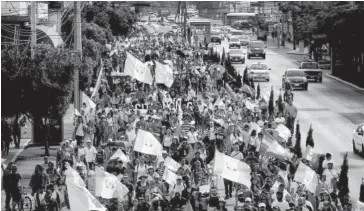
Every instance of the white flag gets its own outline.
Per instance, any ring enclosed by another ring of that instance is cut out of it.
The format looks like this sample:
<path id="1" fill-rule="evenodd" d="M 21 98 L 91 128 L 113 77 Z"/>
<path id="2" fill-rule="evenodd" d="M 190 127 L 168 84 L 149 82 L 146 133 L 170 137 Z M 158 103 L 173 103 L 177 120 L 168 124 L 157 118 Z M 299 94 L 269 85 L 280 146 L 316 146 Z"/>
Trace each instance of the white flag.
<path id="1" fill-rule="evenodd" d="M 165 170 L 163 174 L 163 180 L 165 180 L 168 184 L 172 185 L 176 184 L 176 181 L 178 176 L 169 169 L 167 168 L 165 168 Z"/>
<path id="2" fill-rule="evenodd" d="M 175 160 L 168 156 L 168 158 L 167 156 L 164 160 L 164 165 L 169 169 L 175 172 L 179 171 L 178 170 L 181 166 L 180 164 L 175 161 Z"/>
<path id="3" fill-rule="evenodd" d="M 250 174 L 251 170 L 249 165 L 245 163 L 226 155 L 221 153 L 220 152 L 216 150 L 215 152 L 214 173 L 226 179 L 242 184 L 247 185 L 249 188 L 251 185 L 251 178 Z"/>
<path id="4" fill-rule="evenodd" d="M 154 155 L 158 156 L 161 155 L 162 150 L 163 148 L 159 141 L 156 139 L 152 133 L 139 129 L 137 134 L 134 147 L 134 151 L 137 151 L 146 154 Z"/>
<path id="5" fill-rule="evenodd" d="M 312 193 L 315 193 L 318 183 L 318 178 L 314 170 L 313 170 L 308 166 L 301 162 L 299 165 L 295 174 L 294 181 L 304 184 L 307 190 L 308 190 Z"/>
<path id="6" fill-rule="evenodd" d="M 83 210 L 86 211 L 93 210 L 102 211 L 106 211 L 106 208 L 89 192 L 87 188 L 82 186 L 78 186 L 78 185 L 69 181 L 66 181 L 68 195 L 70 208 L 71 211 L 79 211 Z"/>
<path id="7" fill-rule="evenodd" d="M 156 83 L 159 83 L 164 84 L 168 87 L 171 87 L 174 81 L 174 78 L 173 71 L 170 67 L 169 65 L 165 65 L 160 63 L 156 61 L 155 74 Z"/>
<path id="8" fill-rule="evenodd" d="M 116 176 L 105 171 L 104 171 L 98 167 L 95 167 L 95 174 L 96 178 L 95 181 L 96 185 L 95 186 L 95 196 L 99 196 L 103 198 L 109 199 L 114 198 L 123 198 L 129 191 L 127 187 L 123 184 L 120 181 Z"/>
<path id="9" fill-rule="evenodd" d="M 99 74 L 97 80 L 96 84 L 93 90 L 93 92 L 91 98 L 92 98 L 97 95 L 101 84 L 101 80 L 103 73 L 103 63 L 101 60 L 101 66 Z"/>
<path id="10" fill-rule="evenodd" d="M 314 152 L 312 147 L 309 145 L 306 147 L 306 149 L 303 155 L 303 158 L 308 159 L 306 160 L 312 161 L 313 155 L 314 157 Z"/>
<path id="11" fill-rule="evenodd" d="M 82 100 L 85 104 L 86 102 L 87 107 L 90 108 L 94 109 L 96 108 L 96 104 L 83 92 L 82 93 Z"/>
<path id="12" fill-rule="evenodd" d="M 69 182 L 70 182 L 79 186 L 87 187 L 86 186 L 86 185 L 81 177 L 78 172 L 71 167 L 67 167 L 67 169 L 65 171 L 66 181 Z"/>
<path id="13" fill-rule="evenodd" d="M 153 81 L 152 76 L 150 70 L 147 65 L 142 62 L 129 53 L 127 52 L 126 51 L 127 57 L 125 63 L 124 72 L 127 76 L 128 75 L 137 80 L 144 83 L 149 84 L 151 85 Z"/>
<path id="14" fill-rule="evenodd" d="M 276 127 L 275 131 L 277 131 L 279 136 L 286 141 L 287 141 L 290 136 L 291 138 L 291 132 L 285 125 L 281 124 L 280 124 Z"/>
<path id="15" fill-rule="evenodd" d="M 121 149 L 117 149 L 117 151 L 111 156 L 109 160 L 119 159 L 123 161 L 124 162 L 129 162 L 129 160 L 127 156 L 123 153 Z"/>

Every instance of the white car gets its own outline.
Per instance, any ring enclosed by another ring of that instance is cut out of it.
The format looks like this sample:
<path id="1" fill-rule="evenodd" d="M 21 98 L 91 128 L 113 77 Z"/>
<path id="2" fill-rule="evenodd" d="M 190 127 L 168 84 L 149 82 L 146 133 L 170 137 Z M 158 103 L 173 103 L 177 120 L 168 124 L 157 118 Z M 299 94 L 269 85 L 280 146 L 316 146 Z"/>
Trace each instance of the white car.
<path id="1" fill-rule="evenodd" d="M 268 68 L 268 66 L 266 64 L 258 62 L 251 65 L 248 69 L 248 73 L 249 77 L 253 79 L 254 81 L 263 80 L 267 81 L 268 83 L 270 80 L 270 72 L 271 68 Z"/>
<path id="2" fill-rule="evenodd" d="M 240 40 L 237 38 L 231 38 L 229 42 L 229 49 L 238 48 L 239 50 L 241 45 L 240 44 Z"/>
<path id="3" fill-rule="evenodd" d="M 361 153 L 364 157 L 364 123 L 361 123 L 356 129 L 353 134 L 353 149 L 354 153 L 359 154 Z"/>

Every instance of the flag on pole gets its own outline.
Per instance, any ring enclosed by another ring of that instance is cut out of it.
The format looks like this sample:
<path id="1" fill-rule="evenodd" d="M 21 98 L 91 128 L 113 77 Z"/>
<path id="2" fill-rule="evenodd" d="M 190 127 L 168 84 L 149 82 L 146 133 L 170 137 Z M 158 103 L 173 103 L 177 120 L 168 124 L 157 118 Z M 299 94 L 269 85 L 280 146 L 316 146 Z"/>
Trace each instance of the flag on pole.
<path id="1" fill-rule="evenodd" d="M 283 160 L 288 159 L 290 160 L 293 156 L 293 154 L 287 150 L 287 149 L 282 146 L 276 141 L 271 144 L 270 144 L 269 148 L 268 148 L 266 153 L 275 157 L 278 159 Z"/>
<path id="2" fill-rule="evenodd" d="M 78 186 L 86 187 L 86 185 L 81 177 L 78 172 L 71 167 L 67 167 L 66 172 L 65 170 L 66 182 L 69 182 L 77 185 Z"/>
<path id="3" fill-rule="evenodd" d="M 169 169 L 167 168 L 165 168 L 165 170 L 163 174 L 163 180 L 165 180 L 168 184 L 172 185 L 176 184 L 176 181 L 178 176 Z"/>
<path id="4" fill-rule="evenodd" d="M 260 148 L 260 153 L 264 154 L 267 151 L 271 144 L 272 144 L 277 141 L 270 135 L 268 131 L 264 130 L 262 130 L 263 138 Z"/>
<path id="5" fill-rule="evenodd" d="M 309 145 L 307 146 L 302 158 L 305 158 L 307 160 L 312 161 L 314 154 L 313 148 Z"/>
<path id="6" fill-rule="evenodd" d="M 146 154 L 154 155 L 158 156 L 161 155 L 162 150 L 163 148 L 159 141 L 156 139 L 152 133 L 139 129 L 137 134 L 134 147 L 134 151 L 137 151 Z"/>
<path id="7" fill-rule="evenodd" d="M 95 183 L 96 183 L 95 190 L 95 196 L 99 196 L 103 198 L 109 199 L 114 198 L 123 198 L 129 191 L 127 187 L 121 183 L 119 179 L 116 176 L 105 171 L 96 166 L 95 169 L 95 174 L 96 178 Z"/>
<path id="8" fill-rule="evenodd" d="M 315 194 L 318 183 L 318 178 L 315 171 L 313 170 L 308 166 L 301 162 L 299 165 L 295 174 L 294 181 L 296 181 L 305 185 L 306 189 L 310 191 L 310 192 Z"/>
<path id="9" fill-rule="evenodd" d="M 124 72 L 125 74 L 130 76 L 135 79 L 141 82 L 151 85 L 153 81 L 153 79 L 150 71 L 147 65 L 146 65 L 142 62 L 129 53 L 127 52 L 126 51 L 127 57 L 125 63 Z"/>
<path id="10" fill-rule="evenodd" d="M 277 131 L 279 136 L 280 137 L 285 141 L 287 142 L 289 137 L 291 137 L 291 131 L 284 125 L 283 124 L 279 124 L 276 128 L 275 131 Z"/>
<path id="11" fill-rule="evenodd" d="M 170 67 L 170 66 L 162 64 L 156 61 L 155 74 L 156 83 L 159 83 L 164 84 L 168 87 L 171 87 L 174 81 L 173 71 Z"/>
<path id="12" fill-rule="evenodd" d="M 82 93 L 82 97 L 83 101 L 87 106 L 88 107 L 94 109 L 96 108 L 96 104 L 83 92 Z"/>
<path id="13" fill-rule="evenodd" d="M 91 98 L 95 97 L 99 90 L 101 84 L 101 80 L 103 73 L 103 63 L 101 60 L 101 66 L 99 74 L 97 80 L 96 84 L 93 90 L 93 92 Z"/>
<path id="14" fill-rule="evenodd" d="M 66 181 L 68 195 L 70 208 L 71 211 L 84 211 L 88 210 L 99 211 L 106 211 L 106 208 L 88 191 L 86 187 L 82 186 L 78 186 L 78 185 L 70 181 Z"/>
<path id="15" fill-rule="evenodd" d="M 251 178 L 250 174 L 251 170 L 249 165 L 245 163 L 231 157 L 219 152 L 217 149 L 215 152 L 214 173 L 221 176 L 222 177 L 231 181 L 246 185 L 249 187 L 251 186 Z"/>
<path id="16" fill-rule="evenodd" d="M 117 151 L 111 156 L 109 160 L 119 159 L 123 161 L 124 162 L 129 162 L 129 158 L 123 153 L 121 149 L 117 149 Z"/>
<path id="17" fill-rule="evenodd" d="M 180 164 L 175 161 L 175 160 L 168 156 L 168 158 L 167 156 L 164 160 L 164 165 L 169 169 L 175 172 L 179 171 L 178 170 L 181 166 Z"/>

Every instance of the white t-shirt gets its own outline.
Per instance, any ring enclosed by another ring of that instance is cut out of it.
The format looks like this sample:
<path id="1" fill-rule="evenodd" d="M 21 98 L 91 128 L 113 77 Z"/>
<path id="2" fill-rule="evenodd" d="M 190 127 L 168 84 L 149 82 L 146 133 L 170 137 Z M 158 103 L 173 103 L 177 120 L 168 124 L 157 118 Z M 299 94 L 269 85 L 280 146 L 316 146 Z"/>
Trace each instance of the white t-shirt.
<path id="1" fill-rule="evenodd" d="M 130 143 L 134 143 L 134 142 L 136 138 L 135 130 L 133 129 L 129 131 L 127 129 L 126 134 L 128 138 L 128 140 Z"/>
<path id="2" fill-rule="evenodd" d="M 84 148 L 85 154 L 85 158 L 87 162 L 93 162 L 95 160 L 97 152 L 96 148 L 93 146 L 92 145 L 89 149 L 87 146 Z"/>
<path id="3" fill-rule="evenodd" d="M 285 210 L 289 209 L 289 205 L 288 202 L 283 199 L 282 202 L 280 202 L 277 200 L 276 200 L 272 203 L 272 207 L 277 206 L 279 207 L 281 211 L 285 211 Z"/>
<path id="4" fill-rule="evenodd" d="M 190 130 L 187 135 L 188 139 L 188 143 L 191 144 L 196 143 L 198 139 L 198 135 L 197 132 L 193 132 L 193 134 Z"/>
<path id="5" fill-rule="evenodd" d="M 275 119 L 275 123 L 279 124 L 280 123 L 284 123 L 285 122 L 285 118 L 283 117 L 279 117 L 281 118 L 278 117 L 276 118 Z"/>

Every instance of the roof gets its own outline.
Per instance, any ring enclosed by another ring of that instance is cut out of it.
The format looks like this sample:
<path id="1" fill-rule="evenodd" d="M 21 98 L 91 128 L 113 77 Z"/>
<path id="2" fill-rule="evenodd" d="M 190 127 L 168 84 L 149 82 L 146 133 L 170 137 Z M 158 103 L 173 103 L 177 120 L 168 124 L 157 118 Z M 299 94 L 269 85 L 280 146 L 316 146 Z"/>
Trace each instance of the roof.
<path id="1" fill-rule="evenodd" d="M 240 16 L 244 17 L 242 16 L 256 16 L 256 13 L 228 13 L 226 16 L 229 17 Z"/>

